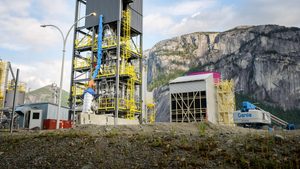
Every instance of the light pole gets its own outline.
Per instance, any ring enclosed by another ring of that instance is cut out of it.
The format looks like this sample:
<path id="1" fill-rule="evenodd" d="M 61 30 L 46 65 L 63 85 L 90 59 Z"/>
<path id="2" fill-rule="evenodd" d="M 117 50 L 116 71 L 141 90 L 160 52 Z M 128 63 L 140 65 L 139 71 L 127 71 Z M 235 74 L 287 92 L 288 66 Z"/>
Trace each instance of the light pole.
<path id="1" fill-rule="evenodd" d="M 58 102 L 57 115 L 56 128 L 59 129 L 59 123 L 60 119 L 59 114 L 61 110 L 61 106 L 62 88 L 63 82 L 64 64 L 66 48 L 67 39 L 71 31 L 76 24 L 81 20 L 90 16 L 96 16 L 96 13 L 94 12 L 82 17 L 76 21 L 75 22 L 70 28 L 66 36 L 65 36 L 60 28 L 54 25 L 42 25 L 40 26 L 44 28 L 47 27 L 52 27 L 58 30 L 60 33 L 62 37 L 63 41 L 63 49 L 62 64 L 61 68 L 60 85 Z"/>

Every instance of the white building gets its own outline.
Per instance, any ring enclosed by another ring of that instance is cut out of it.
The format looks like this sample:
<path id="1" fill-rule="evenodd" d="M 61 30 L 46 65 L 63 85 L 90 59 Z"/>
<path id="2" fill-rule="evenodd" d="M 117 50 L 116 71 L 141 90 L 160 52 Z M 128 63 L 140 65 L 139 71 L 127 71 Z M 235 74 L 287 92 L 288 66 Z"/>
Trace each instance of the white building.
<path id="1" fill-rule="evenodd" d="M 170 122 L 197 122 L 205 120 L 215 124 L 218 123 L 216 90 L 214 82 L 213 74 L 205 74 L 201 75 L 187 76 L 180 77 L 170 82 Z"/>

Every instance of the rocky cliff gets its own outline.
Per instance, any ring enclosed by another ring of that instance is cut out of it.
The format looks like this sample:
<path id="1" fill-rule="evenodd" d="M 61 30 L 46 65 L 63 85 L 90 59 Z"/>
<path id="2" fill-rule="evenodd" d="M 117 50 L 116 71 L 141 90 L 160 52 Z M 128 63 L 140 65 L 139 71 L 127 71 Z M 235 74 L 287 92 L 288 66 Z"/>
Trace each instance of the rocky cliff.
<path id="1" fill-rule="evenodd" d="M 274 25 L 263 25 L 261 26 L 247 26 L 239 27 L 223 32 L 202 32 L 194 33 L 177 37 L 160 42 L 147 52 L 148 62 L 148 83 L 151 89 L 165 84 L 171 79 L 190 71 L 214 71 L 221 72 L 223 79 L 234 79 L 236 86 L 236 90 L 242 94 L 246 95 L 273 106 L 279 106 L 285 110 L 294 109 L 300 109 L 300 28 L 291 28 Z M 161 96 L 156 94 L 157 98 Z"/>

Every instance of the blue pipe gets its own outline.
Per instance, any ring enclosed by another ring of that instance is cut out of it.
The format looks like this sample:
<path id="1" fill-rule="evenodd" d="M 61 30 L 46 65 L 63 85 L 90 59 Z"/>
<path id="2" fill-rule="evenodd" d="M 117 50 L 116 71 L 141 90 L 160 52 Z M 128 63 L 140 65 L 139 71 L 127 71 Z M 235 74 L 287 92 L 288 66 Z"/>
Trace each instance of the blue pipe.
<path id="1" fill-rule="evenodd" d="M 95 79 L 97 76 L 99 72 L 101 66 L 102 56 L 102 49 L 103 33 L 103 15 L 100 15 L 99 17 L 99 21 L 98 36 L 98 49 L 97 58 L 98 56 L 97 64 L 96 68 L 92 77 L 92 79 Z"/>

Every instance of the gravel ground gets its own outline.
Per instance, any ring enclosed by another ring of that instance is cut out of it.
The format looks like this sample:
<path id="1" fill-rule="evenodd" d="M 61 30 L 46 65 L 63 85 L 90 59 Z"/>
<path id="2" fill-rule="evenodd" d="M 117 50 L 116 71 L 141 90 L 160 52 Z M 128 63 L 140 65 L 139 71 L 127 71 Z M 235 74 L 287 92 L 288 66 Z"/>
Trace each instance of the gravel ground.
<path id="1" fill-rule="evenodd" d="M 293 168 L 300 169 L 300 131 L 277 131 L 269 133 L 268 131 L 248 129 L 233 127 L 227 127 L 217 126 L 205 123 L 193 124 L 162 124 L 134 126 L 120 126 L 115 128 L 111 126 L 95 126 L 91 125 L 83 126 L 77 126 L 75 129 L 54 131 L 16 131 L 12 135 L 5 131 L 0 131 L 0 168 L 77 168 L 81 169 L 104 168 L 214 168 Z"/>

